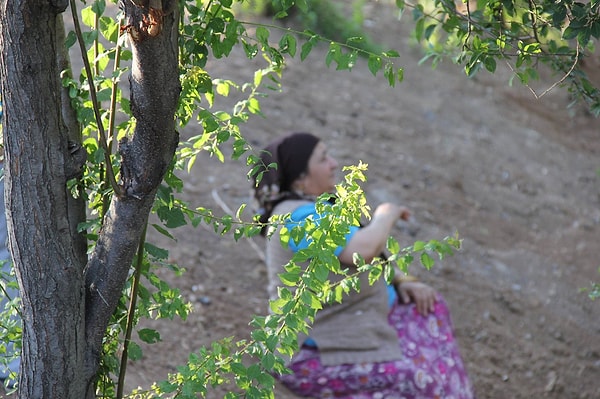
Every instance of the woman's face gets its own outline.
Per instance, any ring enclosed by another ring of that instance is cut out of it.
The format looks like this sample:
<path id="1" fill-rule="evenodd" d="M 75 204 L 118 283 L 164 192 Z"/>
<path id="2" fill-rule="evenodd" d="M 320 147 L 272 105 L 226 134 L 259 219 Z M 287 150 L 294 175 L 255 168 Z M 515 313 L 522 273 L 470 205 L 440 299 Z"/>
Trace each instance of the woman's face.
<path id="1" fill-rule="evenodd" d="M 319 141 L 312 153 L 308 163 L 307 173 L 297 181 L 301 190 L 304 194 L 317 196 L 327 192 L 332 192 L 335 190 L 336 178 L 336 174 L 338 167 L 337 161 L 328 153 L 326 145 L 321 141 Z"/>

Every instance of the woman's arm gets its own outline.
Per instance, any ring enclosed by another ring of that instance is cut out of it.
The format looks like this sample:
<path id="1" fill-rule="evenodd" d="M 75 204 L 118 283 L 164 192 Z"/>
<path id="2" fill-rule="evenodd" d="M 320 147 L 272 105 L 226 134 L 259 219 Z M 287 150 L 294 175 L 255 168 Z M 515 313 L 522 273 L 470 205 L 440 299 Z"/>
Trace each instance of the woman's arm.
<path id="1" fill-rule="evenodd" d="M 388 203 L 385 203 L 378 206 L 375 211 L 371 222 L 366 226 L 355 232 L 346 246 L 338 256 L 341 263 L 346 264 L 353 264 L 353 253 L 357 253 L 363 257 L 367 263 L 377 256 L 381 253 L 390 234 L 392 228 L 398 219 L 408 219 L 410 214 L 407 208 Z"/>

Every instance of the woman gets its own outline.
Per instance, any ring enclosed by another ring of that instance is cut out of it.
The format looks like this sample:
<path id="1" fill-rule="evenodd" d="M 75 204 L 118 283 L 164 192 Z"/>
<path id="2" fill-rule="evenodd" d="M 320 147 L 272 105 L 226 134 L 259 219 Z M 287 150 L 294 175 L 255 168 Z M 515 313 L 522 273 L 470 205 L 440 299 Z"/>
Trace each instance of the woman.
<path id="1" fill-rule="evenodd" d="M 308 337 L 300 337 L 301 348 L 288 365 L 293 374 L 277 376 L 290 390 L 299 395 L 317 398 L 341 397 L 348 398 L 466 399 L 474 396 L 452 332 L 452 326 L 447 307 L 442 298 L 429 286 L 410 278 L 396 279 L 393 291 L 381 279 L 373 285 L 363 282 L 360 293 L 352 292 L 345 297 L 342 303 L 329 305 L 317 313 Z M 255 196 L 261 207 L 261 221 L 265 222 L 274 214 L 290 214 L 290 227 L 304 221 L 308 217 L 319 218 L 315 205 L 316 198 L 321 194 L 334 192 L 338 163 L 328 154 L 326 145 L 311 133 L 294 133 L 271 143 L 260 156 L 265 165 L 276 163 L 277 167 L 266 170 L 255 190 Z M 353 254 L 358 253 L 368 262 L 381 253 L 392 228 L 398 219 L 407 219 L 410 213 L 406 208 L 385 202 L 377 207 L 369 224 L 364 227 L 353 227 L 347 235 L 345 246 L 336 249 L 335 254 L 345 267 L 353 267 Z M 282 247 L 277 234 L 267 242 L 267 266 L 269 277 L 269 293 L 273 299 L 277 297 L 277 287 L 283 285 L 277 276 L 296 251 L 306 247 L 306 240 L 298 242 L 290 240 L 288 249 Z"/>

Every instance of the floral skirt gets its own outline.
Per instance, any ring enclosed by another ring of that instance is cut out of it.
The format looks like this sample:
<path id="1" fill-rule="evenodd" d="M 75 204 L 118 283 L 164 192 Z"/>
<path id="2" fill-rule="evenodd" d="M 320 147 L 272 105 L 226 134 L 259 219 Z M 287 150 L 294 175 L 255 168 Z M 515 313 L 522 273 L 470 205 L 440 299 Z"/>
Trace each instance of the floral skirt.
<path id="1" fill-rule="evenodd" d="M 438 298 L 434 312 L 425 317 L 418 313 L 414 304 L 402 305 L 394 305 L 388 316 L 389 323 L 396 328 L 400 346 L 404 355 L 402 359 L 377 363 L 345 364 L 325 367 L 321 363 L 318 349 L 304 345 L 294 357 L 289 367 L 293 373 L 277 377 L 285 386 L 297 395 L 315 398 L 379 399 L 474 399 L 473 391 L 452 331 L 452 325 L 447 305 L 442 298 Z"/>

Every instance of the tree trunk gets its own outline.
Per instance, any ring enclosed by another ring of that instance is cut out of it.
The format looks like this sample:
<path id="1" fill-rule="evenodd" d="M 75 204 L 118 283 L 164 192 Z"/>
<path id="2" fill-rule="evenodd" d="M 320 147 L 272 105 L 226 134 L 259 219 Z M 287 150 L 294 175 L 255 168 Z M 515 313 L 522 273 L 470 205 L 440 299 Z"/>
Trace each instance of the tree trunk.
<path id="1" fill-rule="evenodd" d="M 57 63 L 57 25 L 63 22 L 58 16 L 66 8 L 66 2 L 4 1 L 0 17 L 2 32 L 0 39 L 2 49 L 1 68 L 4 115 L 3 126 L 6 160 L 6 195 L 8 214 L 9 243 L 19 283 L 22 300 L 23 348 L 19 381 L 21 398 L 83 398 L 86 386 L 82 371 L 84 358 L 85 294 L 83 274 L 86 247 L 80 245 L 82 239 L 72 228 L 73 207 L 83 208 L 85 204 L 71 200 L 66 189 L 67 173 L 66 166 L 69 159 L 69 133 L 63 122 L 61 111 L 61 88 Z"/>
<path id="2" fill-rule="evenodd" d="M 65 116 L 61 112 L 61 88 L 56 60 L 63 42 L 58 42 L 62 20 L 56 17 L 67 7 L 59 1 L 5 0 L 0 11 L 1 35 L 0 39 L 2 88 L 4 103 L 4 137 L 6 152 L 6 190 L 10 244 L 23 300 L 23 350 L 20 377 L 19 398 L 70 399 L 93 398 L 103 339 L 110 317 L 118 302 L 158 187 L 174 154 L 178 141 L 174 118 L 179 95 L 177 32 L 178 20 L 176 2 L 151 0 L 148 7 L 134 4 L 131 0 L 123 0 L 122 5 L 127 20 L 134 58 L 131 79 L 131 105 L 138 124 L 133 135 L 120 143 L 119 151 L 122 159 L 121 184 L 106 214 L 96 247 L 85 266 L 80 237 L 71 229 L 78 224 L 71 217 L 82 213 L 72 208 L 81 206 L 66 193 L 66 181 L 73 173 L 73 132 L 69 133 Z"/>

